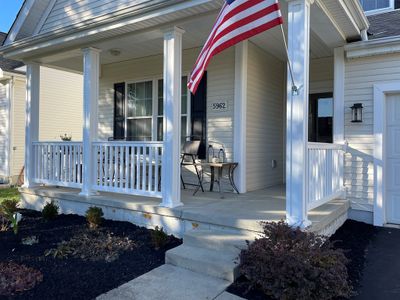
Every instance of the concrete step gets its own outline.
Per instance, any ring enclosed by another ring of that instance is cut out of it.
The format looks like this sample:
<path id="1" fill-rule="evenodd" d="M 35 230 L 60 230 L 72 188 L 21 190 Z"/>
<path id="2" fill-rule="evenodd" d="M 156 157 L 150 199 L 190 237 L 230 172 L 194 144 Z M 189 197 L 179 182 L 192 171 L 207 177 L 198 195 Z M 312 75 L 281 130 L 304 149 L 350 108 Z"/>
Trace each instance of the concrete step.
<path id="1" fill-rule="evenodd" d="M 166 252 L 166 263 L 169 264 L 187 269 L 198 273 L 207 275 L 233 282 L 237 278 L 238 272 L 237 255 L 227 252 L 188 246 L 184 244 Z"/>
<path id="2" fill-rule="evenodd" d="M 232 232 L 215 231 L 205 230 L 193 230 L 185 233 L 183 240 L 185 245 L 192 247 L 203 248 L 217 251 L 221 251 L 230 253 L 238 256 L 241 250 L 245 249 L 247 247 L 246 240 L 253 241 L 255 237 L 249 234 L 244 234 Z"/>

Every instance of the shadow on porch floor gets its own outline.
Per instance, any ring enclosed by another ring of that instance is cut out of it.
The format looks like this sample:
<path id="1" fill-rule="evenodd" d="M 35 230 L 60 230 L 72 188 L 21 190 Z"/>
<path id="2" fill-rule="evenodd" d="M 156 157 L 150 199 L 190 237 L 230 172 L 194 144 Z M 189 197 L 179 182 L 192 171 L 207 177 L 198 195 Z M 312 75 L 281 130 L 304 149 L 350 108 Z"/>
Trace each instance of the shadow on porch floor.
<path id="1" fill-rule="evenodd" d="M 226 229 L 261 231 L 260 221 L 277 221 L 285 218 L 286 211 L 285 186 L 282 185 L 238 195 L 231 193 L 224 193 L 225 198 L 221 199 L 218 192 L 199 192 L 193 197 L 193 190 L 182 190 L 182 198 L 183 206 L 171 209 L 159 206 L 161 199 L 110 193 L 100 193 L 99 195 L 86 198 L 79 196 L 80 190 L 76 189 L 56 187 L 37 187 L 29 189 L 20 189 L 24 205 L 29 208 L 40 209 L 44 202 L 49 199 L 54 199 L 64 204 L 63 213 L 72 213 L 83 214 L 89 205 L 94 205 L 104 207 L 106 217 L 130 221 L 139 225 L 150 226 L 163 225 L 166 217 L 176 223 L 174 231 L 182 233 L 200 224 L 202 228 L 222 227 Z M 309 212 L 309 219 L 313 222 L 312 231 L 322 232 L 333 222 L 345 214 L 347 219 L 348 201 L 344 200 L 334 200 Z"/>

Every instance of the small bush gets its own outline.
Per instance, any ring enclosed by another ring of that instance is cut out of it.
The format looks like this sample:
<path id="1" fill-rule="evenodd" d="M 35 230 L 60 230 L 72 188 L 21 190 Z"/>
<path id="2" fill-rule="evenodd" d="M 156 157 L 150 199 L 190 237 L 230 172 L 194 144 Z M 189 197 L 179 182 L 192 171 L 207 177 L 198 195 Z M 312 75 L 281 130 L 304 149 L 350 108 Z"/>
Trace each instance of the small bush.
<path id="1" fill-rule="evenodd" d="M 42 217 L 46 220 L 51 220 L 57 217 L 59 208 L 57 204 L 53 201 L 51 201 L 45 205 L 42 211 Z"/>
<path id="2" fill-rule="evenodd" d="M 164 231 L 162 227 L 160 229 L 157 225 L 153 231 L 151 231 L 152 244 L 154 245 L 154 246 L 156 250 L 158 250 L 162 248 L 167 244 L 168 240 L 168 236 Z"/>
<path id="3" fill-rule="evenodd" d="M 86 218 L 91 229 L 97 229 L 101 224 L 103 220 L 103 214 L 104 216 L 102 209 L 98 207 L 90 207 L 86 212 Z"/>
<path id="4" fill-rule="evenodd" d="M 310 232 L 303 232 L 299 228 L 293 229 L 282 221 L 277 223 L 264 223 L 264 236 L 248 244 L 248 249 L 242 251 L 240 255 L 240 271 L 250 282 L 250 288 L 259 288 L 267 295 L 276 299 L 331 299 L 337 297 L 351 297 L 352 289 L 349 283 L 346 266 L 347 260 L 342 251 L 333 249 L 332 243 L 323 237 Z"/>

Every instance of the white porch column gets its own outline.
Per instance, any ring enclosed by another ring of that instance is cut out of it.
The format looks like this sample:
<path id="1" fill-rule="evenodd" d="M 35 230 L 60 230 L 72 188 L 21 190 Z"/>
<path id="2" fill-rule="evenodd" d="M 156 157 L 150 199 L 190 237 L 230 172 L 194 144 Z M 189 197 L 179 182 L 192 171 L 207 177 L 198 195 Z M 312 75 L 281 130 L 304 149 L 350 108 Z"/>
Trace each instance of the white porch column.
<path id="1" fill-rule="evenodd" d="M 181 172 L 180 167 L 181 137 L 181 88 L 182 66 L 182 35 L 184 31 L 176 27 L 164 34 L 164 78 L 163 90 L 164 98 L 163 140 L 162 173 L 161 181 L 162 187 L 162 201 L 161 206 L 168 207 L 176 207 L 182 205 L 181 198 L 180 176 Z"/>
<path id="2" fill-rule="evenodd" d="M 345 70 L 344 51 L 343 47 L 334 49 L 334 104 L 333 127 L 333 131 L 334 143 L 344 143 L 345 139 L 344 132 L 344 120 L 345 116 L 344 107 L 344 84 Z"/>
<path id="3" fill-rule="evenodd" d="M 25 158 L 24 181 L 24 187 L 28 188 L 35 185 L 33 182 L 35 168 L 34 161 L 33 147 L 32 143 L 39 140 L 39 119 L 40 85 L 40 65 L 35 63 L 26 63 L 26 104 L 25 127 Z"/>
<path id="4" fill-rule="evenodd" d="M 286 158 L 287 162 L 286 169 L 286 216 L 288 224 L 295 226 L 308 227 L 310 223 L 307 218 L 307 161 L 308 127 L 309 67 L 310 35 L 310 6 L 314 0 L 288 0 L 288 39 L 289 57 L 292 64 L 295 84 L 298 88 L 297 92 L 292 91 L 292 83 L 289 70 L 288 72 L 287 91 L 287 151 Z"/>
<path id="5" fill-rule="evenodd" d="M 83 163 L 82 192 L 79 194 L 85 197 L 95 194 L 92 190 L 92 186 L 94 179 L 94 161 L 92 155 L 92 142 L 97 140 L 98 126 L 98 107 L 99 85 L 100 59 L 100 50 L 93 48 L 85 48 L 83 51 L 83 78 L 84 82 L 83 101 Z"/>

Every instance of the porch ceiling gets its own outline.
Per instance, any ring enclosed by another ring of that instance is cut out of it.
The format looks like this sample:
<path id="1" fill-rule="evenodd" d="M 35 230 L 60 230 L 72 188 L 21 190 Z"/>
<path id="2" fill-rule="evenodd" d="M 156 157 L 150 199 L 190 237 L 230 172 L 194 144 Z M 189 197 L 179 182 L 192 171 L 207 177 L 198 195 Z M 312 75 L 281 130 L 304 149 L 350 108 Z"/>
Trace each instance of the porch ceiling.
<path id="1" fill-rule="evenodd" d="M 102 50 L 101 57 L 101 64 L 108 64 L 143 57 L 162 54 L 163 50 L 163 31 L 172 25 L 160 27 L 153 27 L 153 29 L 134 34 L 126 34 L 118 35 L 114 38 L 108 37 L 99 41 L 91 43 L 90 46 L 98 48 Z M 311 45 L 310 49 L 311 58 L 319 58 L 332 56 L 334 47 L 341 46 L 346 43 L 346 38 L 341 30 L 332 19 L 332 16 L 328 16 L 324 6 L 313 4 L 311 14 Z M 202 13 L 195 16 L 185 18 L 174 22 L 173 25 L 183 28 L 185 32 L 183 39 L 183 48 L 188 49 L 202 46 L 205 42 L 215 20 L 218 10 L 214 9 L 206 13 Z M 48 66 L 80 72 L 82 71 L 82 56 L 80 48 L 35 59 L 39 62 Z M 286 54 L 284 49 L 281 29 L 278 27 L 253 37 L 251 41 L 266 51 L 272 54 L 281 60 L 285 60 Z M 283 17 L 287 15 L 287 3 L 283 0 L 281 4 Z M 118 50 L 119 55 L 112 54 L 110 50 Z"/>

